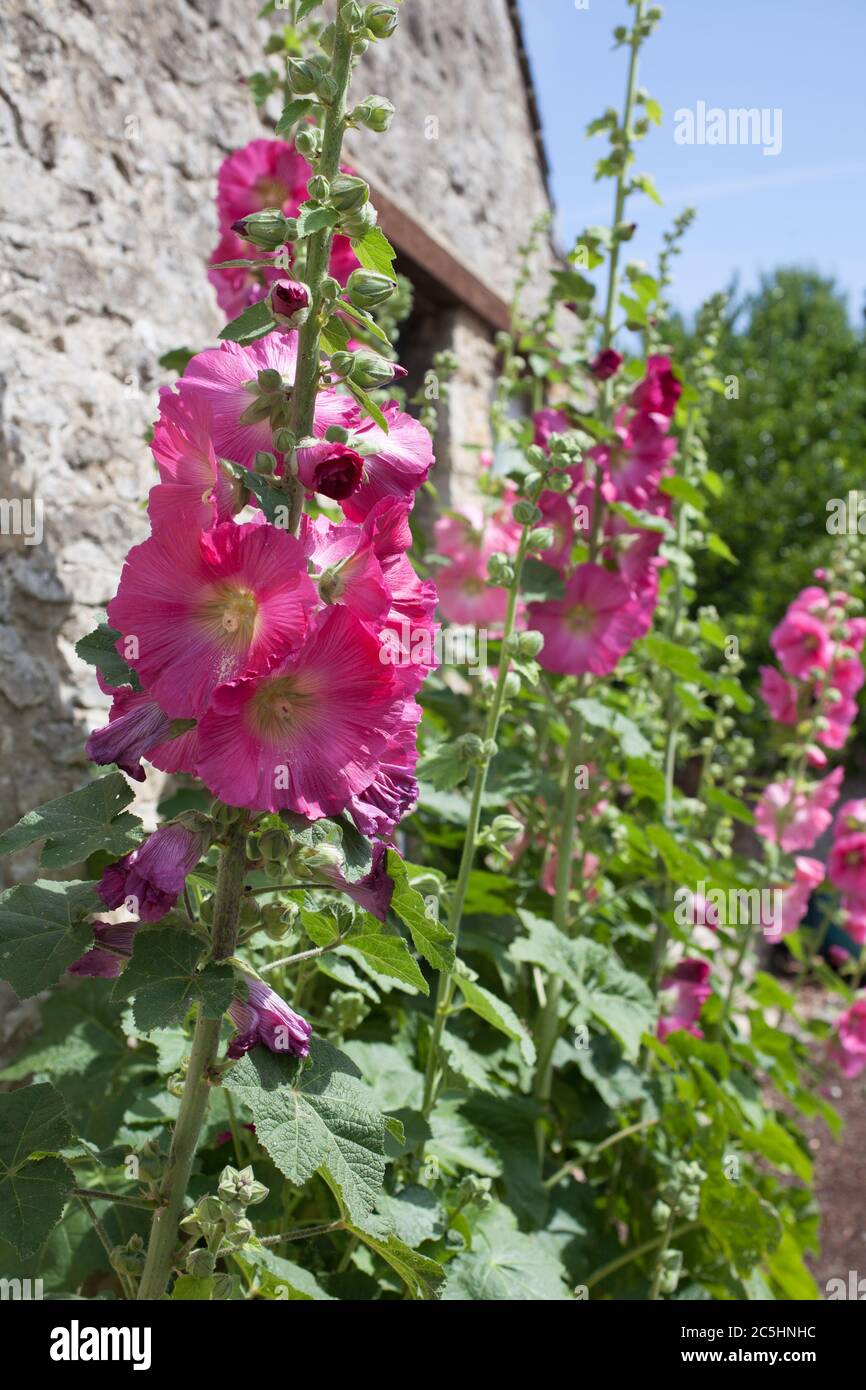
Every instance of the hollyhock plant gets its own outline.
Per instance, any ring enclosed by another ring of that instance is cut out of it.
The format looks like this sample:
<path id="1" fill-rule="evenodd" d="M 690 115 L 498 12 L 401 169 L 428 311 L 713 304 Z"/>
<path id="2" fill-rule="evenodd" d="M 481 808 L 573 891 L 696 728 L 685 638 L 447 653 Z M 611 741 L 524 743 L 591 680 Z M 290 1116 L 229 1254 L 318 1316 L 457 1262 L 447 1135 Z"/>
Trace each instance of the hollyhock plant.
<path id="1" fill-rule="evenodd" d="M 788 935 L 796 930 L 806 913 L 811 895 L 824 880 L 826 873 L 824 866 L 819 860 L 804 856 L 797 856 L 794 861 L 795 875 L 793 882 L 783 890 L 782 898 L 781 935 Z"/>
<path id="2" fill-rule="evenodd" d="M 228 1011 L 237 1031 L 228 1048 L 227 1055 L 231 1059 L 238 1059 L 255 1046 L 261 1045 L 276 1053 L 287 1053 L 300 1058 L 309 1056 L 309 1041 L 312 1034 L 311 1024 L 295 1012 L 268 986 L 262 981 L 243 974 L 241 978 L 247 988 L 246 1000 L 234 999 Z"/>
<path id="3" fill-rule="evenodd" d="M 610 674 L 641 632 L 640 611 L 624 581 L 595 563 L 587 562 L 578 566 L 566 584 L 564 598 L 531 603 L 528 610 L 529 624 L 544 635 L 544 645 L 539 659 L 545 669 L 562 674 L 580 675 L 588 671 L 597 676 Z"/>
<path id="4" fill-rule="evenodd" d="M 764 838 L 789 852 L 811 848 L 832 822 L 831 810 L 838 797 L 844 770 L 840 767 L 808 789 L 797 786 L 793 778 L 787 778 L 768 786 L 761 795 L 755 810 L 757 830 Z"/>
<path id="5" fill-rule="evenodd" d="M 662 982 L 661 987 L 663 991 L 672 991 L 669 1011 L 658 1020 L 658 1036 L 662 1042 L 674 1031 L 683 1030 L 696 1037 L 703 1037 L 703 1033 L 697 1025 L 703 1006 L 713 992 L 709 983 L 710 963 L 700 958 L 687 958 L 680 961 Z"/>
<path id="6" fill-rule="evenodd" d="M 839 1016 L 836 1023 L 836 1040 L 830 1054 L 847 1078 L 856 1078 L 866 1067 L 866 996 L 857 998 L 852 1005 Z"/>
<path id="7" fill-rule="evenodd" d="M 187 876 L 196 866 L 202 854 L 203 836 L 179 823 L 171 823 L 160 827 L 139 847 L 104 869 L 97 891 L 106 907 L 113 909 L 132 903 L 132 909 L 141 922 L 158 921 L 173 908 L 183 890 Z"/>
<path id="8" fill-rule="evenodd" d="M 780 624 L 776 627 L 771 635 L 770 642 L 777 659 L 785 673 L 798 679 L 807 679 L 814 667 L 827 672 L 831 663 L 833 648 L 831 636 L 821 619 L 815 616 L 804 608 L 792 605 Z"/>
<path id="9" fill-rule="evenodd" d="M 139 922 L 121 923 L 109 923 L 97 921 L 92 923 L 94 942 L 92 947 L 68 967 L 68 973 L 82 976 L 107 979 L 117 978 L 122 972 L 125 963 L 132 955 L 135 934 L 139 926 Z"/>
<path id="10" fill-rule="evenodd" d="M 624 359 L 622 355 L 612 348 L 605 348 L 599 352 L 589 365 L 589 371 L 598 381 L 606 381 L 616 374 L 622 364 Z"/>
<path id="11" fill-rule="evenodd" d="M 774 667 L 762 666 L 760 670 L 761 682 L 760 693 L 768 707 L 772 719 L 780 724 L 792 725 L 797 722 L 798 691 L 796 686 L 788 680 Z"/>
<path id="12" fill-rule="evenodd" d="M 349 881 L 336 866 L 325 865 L 317 870 L 317 875 L 335 888 L 347 894 L 366 911 L 382 922 L 386 920 L 394 889 L 394 883 L 387 871 L 387 847 L 382 843 L 376 843 L 373 847 L 371 866 L 368 872 L 359 879 Z"/>
<path id="13" fill-rule="evenodd" d="M 306 630 L 309 613 L 318 598 L 307 573 L 300 541 L 268 523 L 238 525 L 228 522 L 203 533 L 179 523 L 166 524 L 128 554 L 117 595 L 108 606 L 109 621 L 123 634 L 117 645 L 170 718 L 200 716 L 218 685 L 250 672 L 265 671 L 273 660 L 298 646 Z"/>
<path id="14" fill-rule="evenodd" d="M 342 443 L 323 441 L 297 450 L 298 476 L 305 489 L 311 494 L 317 493 L 342 503 L 357 490 L 363 476 L 365 460 L 359 453 Z"/>

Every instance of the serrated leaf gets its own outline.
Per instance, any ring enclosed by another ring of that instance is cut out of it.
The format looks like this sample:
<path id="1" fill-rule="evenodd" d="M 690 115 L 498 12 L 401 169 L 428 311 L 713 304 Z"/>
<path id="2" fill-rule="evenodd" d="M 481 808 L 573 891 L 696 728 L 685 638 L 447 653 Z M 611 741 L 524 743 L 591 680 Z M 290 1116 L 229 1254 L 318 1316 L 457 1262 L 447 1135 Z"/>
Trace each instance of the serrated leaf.
<path id="1" fill-rule="evenodd" d="M 532 1038 L 511 1007 L 491 992 L 460 974 L 455 974 L 454 979 L 468 1007 L 498 1031 L 503 1033 L 518 1044 L 522 1056 L 527 1065 L 532 1065 L 535 1060 L 535 1048 Z"/>
<path id="2" fill-rule="evenodd" d="M 383 1185 L 385 1170 L 385 1118 L 373 1108 L 367 1087 L 360 1081 L 357 1066 L 344 1054 L 319 1038 L 311 1039 L 309 1060 L 304 1064 L 257 1047 L 245 1056 L 224 1076 L 224 1085 L 248 1106 L 256 1126 L 256 1135 L 287 1179 L 300 1187 L 319 1169 L 330 1178 L 353 1222 L 360 1223 L 373 1209 Z"/>
<path id="3" fill-rule="evenodd" d="M 9 1241 L 22 1256 L 32 1253 L 42 1245 L 59 1220 L 74 1185 L 74 1174 L 62 1159 L 53 1155 L 71 1143 L 72 1135 L 62 1098 L 50 1083 L 42 1083 L 0 1095 L 0 1238 Z"/>
<path id="4" fill-rule="evenodd" d="M 267 304 L 263 299 L 246 308 L 242 313 L 223 328 L 217 337 L 221 340 L 238 342 L 242 344 L 254 341 L 270 332 L 276 327 L 276 323 Z"/>
<path id="5" fill-rule="evenodd" d="M 435 969 L 449 971 L 453 968 L 455 957 L 453 937 L 447 926 L 436 919 L 427 908 L 423 898 L 411 885 L 408 880 L 406 865 L 397 852 L 389 849 L 387 855 L 387 871 L 394 883 L 390 909 L 409 930 L 416 949 Z"/>
<path id="6" fill-rule="evenodd" d="M 260 1295 L 275 1301 L 333 1301 L 332 1296 L 324 1291 L 310 1271 L 275 1253 L 266 1247 L 259 1248 L 248 1244 L 235 1257 L 249 1269 L 257 1272 Z"/>
<path id="7" fill-rule="evenodd" d="M 361 1227 L 348 1227 L 358 1239 L 394 1269 L 405 1285 L 412 1300 L 431 1301 L 438 1299 L 439 1288 L 445 1277 L 445 1271 L 439 1263 L 424 1256 L 409 1247 L 394 1234 L 383 1237 L 374 1236 Z"/>
<path id="8" fill-rule="evenodd" d="M 429 987 L 403 937 L 376 934 L 351 935 L 345 943 L 344 950 L 356 951 L 367 960 L 377 973 L 397 980 L 425 994 L 429 995 Z"/>
<path id="9" fill-rule="evenodd" d="M 206 1018 L 217 1019 L 228 1009 L 234 994 L 234 973 L 230 965 L 209 963 L 203 970 L 196 969 L 208 944 L 202 938 L 182 929 L 167 927 L 140 930 L 137 934 L 132 959 L 114 987 L 114 998 L 134 996 L 133 1009 L 136 1024 L 145 1032 L 179 1025 L 193 1003 L 200 1004 Z"/>
<path id="10" fill-rule="evenodd" d="M 97 667 L 109 685 L 117 687 L 126 684 L 137 690 L 141 688 L 136 672 L 122 659 L 117 650 L 116 644 L 122 634 L 105 623 L 101 623 L 92 631 L 78 641 L 75 648 L 76 654 L 88 664 Z"/>
<path id="11" fill-rule="evenodd" d="M 0 856 L 21 849 L 40 839 L 46 839 L 40 860 L 44 867 L 54 869 L 80 862 L 99 849 L 118 857 L 135 848 L 142 838 L 141 823 L 136 816 L 122 810 L 133 800 L 134 791 L 121 773 L 114 772 L 99 778 L 76 791 L 58 798 L 29 812 L 15 825 L 0 836 Z"/>
<path id="12" fill-rule="evenodd" d="M 368 230 L 362 238 L 352 242 L 352 248 L 357 259 L 362 267 L 393 278 L 393 265 L 396 253 L 384 233 L 378 226 Z"/>
<path id="13" fill-rule="evenodd" d="M 481 1217 L 473 1233 L 473 1248 L 457 1256 L 448 1267 L 448 1278 L 442 1301 L 565 1301 L 569 1298 L 565 1269 L 552 1251 L 536 1237 L 519 1232 L 515 1218 L 505 1205 L 497 1203 L 490 1207 Z"/>
<path id="14" fill-rule="evenodd" d="M 0 976 L 10 984 L 20 999 L 28 998 L 55 983 L 73 961 L 83 954 L 92 941 L 92 929 L 82 919 L 102 907 L 92 883 L 76 881 L 66 883 L 39 879 L 32 885 L 18 885 L 0 894 Z"/>
<path id="15" fill-rule="evenodd" d="M 335 226 L 339 220 L 339 214 L 336 209 L 328 206 L 303 205 L 297 217 L 297 235 L 298 241 L 304 239 L 320 231 L 329 230 Z"/>
<path id="16" fill-rule="evenodd" d="M 308 115 L 313 108 L 314 103 L 310 99 L 299 98 L 287 102 L 275 127 L 275 134 L 280 137 L 284 137 L 289 134 L 296 123 Z"/>
<path id="17" fill-rule="evenodd" d="M 378 426 L 385 434 L 389 433 L 389 427 L 387 419 L 378 405 L 365 390 L 347 378 L 344 383 L 360 407 Z"/>

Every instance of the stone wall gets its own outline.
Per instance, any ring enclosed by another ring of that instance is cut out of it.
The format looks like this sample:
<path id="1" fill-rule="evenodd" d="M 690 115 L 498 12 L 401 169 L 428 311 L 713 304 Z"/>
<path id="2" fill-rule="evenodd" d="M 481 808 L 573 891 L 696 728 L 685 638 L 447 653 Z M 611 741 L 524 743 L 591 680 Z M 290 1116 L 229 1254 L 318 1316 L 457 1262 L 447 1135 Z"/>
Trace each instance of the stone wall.
<path id="1" fill-rule="evenodd" d="M 259 0 L 3 0 L 0 100 L 0 500 L 35 503 L 45 534 L 0 535 L 0 826 L 83 780 L 85 732 L 100 720 L 106 702 L 72 648 L 113 592 L 125 551 L 146 532 L 143 503 L 154 474 L 143 434 L 155 412 L 156 390 L 166 378 L 156 359 L 173 346 L 205 347 L 222 324 L 202 266 L 215 241 L 214 186 L 223 155 L 262 131 L 241 79 L 258 66 L 266 24 L 256 20 Z M 541 211 L 547 203 L 505 0 L 406 0 L 397 37 L 369 54 L 359 71 L 356 93 L 379 90 L 393 98 L 400 114 L 390 135 L 354 142 L 363 170 L 507 298 L 509 265 L 526 225 L 513 219 Z M 454 346 L 464 364 L 444 431 L 440 462 L 466 474 L 475 455 L 461 453 L 462 443 L 481 443 L 492 358 L 488 331 L 470 314 L 455 312 L 433 346 Z M 30 870 L 26 857 L 10 870 L 17 878 Z"/>

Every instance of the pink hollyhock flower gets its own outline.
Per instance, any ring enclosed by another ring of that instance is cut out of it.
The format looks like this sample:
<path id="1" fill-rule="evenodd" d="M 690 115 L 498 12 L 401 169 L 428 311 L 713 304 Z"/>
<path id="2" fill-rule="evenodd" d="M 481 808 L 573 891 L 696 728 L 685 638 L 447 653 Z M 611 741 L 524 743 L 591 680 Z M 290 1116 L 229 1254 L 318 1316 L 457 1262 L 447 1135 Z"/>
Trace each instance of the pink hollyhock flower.
<path id="1" fill-rule="evenodd" d="M 592 903 L 598 899 L 598 888 L 593 881 L 597 876 L 600 863 L 598 856 L 588 851 L 581 860 L 581 893 L 584 901 Z M 539 882 L 543 891 L 554 897 L 556 890 L 556 878 L 558 870 L 558 855 L 555 849 L 548 854 Z"/>
<path id="2" fill-rule="evenodd" d="M 487 584 L 488 555 L 480 548 L 473 551 L 467 551 L 437 572 L 436 583 L 441 614 L 451 623 L 459 625 L 473 625 L 480 628 L 493 628 L 504 623 L 507 606 L 507 594 L 505 590 Z"/>
<path id="3" fill-rule="evenodd" d="M 318 493 L 341 502 L 356 491 L 362 479 L 365 461 L 358 453 L 344 444 L 323 441 L 297 451 L 298 477 L 309 493 Z"/>
<path id="4" fill-rule="evenodd" d="M 389 427 L 387 434 L 370 419 L 355 430 L 351 443 L 364 458 L 363 475 L 359 486 L 340 503 L 349 521 L 362 522 L 378 501 L 385 497 L 410 498 L 425 481 L 434 462 L 432 440 L 428 431 L 417 420 L 401 411 L 393 400 L 381 408 Z"/>
<path id="5" fill-rule="evenodd" d="M 308 182 L 312 171 L 306 160 L 287 142 L 263 138 L 253 141 L 224 160 L 218 175 L 217 207 L 221 225 L 224 229 L 247 215 L 269 208 L 278 208 L 287 216 L 294 216 L 306 195 Z"/>
<path id="6" fill-rule="evenodd" d="M 247 1000 L 233 1000 L 228 1012 L 238 1032 L 228 1046 L 227 1056 L 231 1059 L 239 1058 L 256 1045 L 262 1045 L 276 1053 L 288 1053 L 304 1059 L 309 1053 L 309 1040 L 312 1034 L 312 1026 L 287 1005 L 284 1000 L 262 981 L 248 976 L 242 976 L 247 988 Z"/>
<path id="7" fill-rule="evenodd" d="M 615 375 L 624 360 L 622 355 L 610 347 L 600 351 L 589 365 L 590 372 L 597 380 L 604 381 Z"/>
<path id="8" fill-rule="evenodd" d="M 783 670 L 789 675 L 799 679 L 809 679 L 812 668 L 818 667 L 823 671 L 829 670 L 833 653 L 833 645 L 829 632 L 822 621 L 804 608 L 799 608 L 792 605 L 780 623 L 771 634 L 770 644 Z"/>
<path id="9" fill-rule="evenodd" d="M 117 978 L 120 974 L 125 960 L 132 956 L 134 935 L 139 926 L 138 922 L 114 924 L 95 921 L 92 925 L 94 945 L 68 967 L 68 972 L 82 976 L 109 979 Z"/>
<path id="10" fill-rule="evenodd" d="M 95 764 L 104 765 L 114 763 L 136 781 L 145 781 L 145 773 L 140 762 L 151 750 L 169 739 L 171 722 L 148 693 L 124 686 L 111 690 L 100 677 L 99 682 L 104 693 L 113 693 L 113 700 L 107 725 L 92 732 L 88 738 L 85 747 L 86 756 Z"/>
<path id="11" fill-rule="evenodd" d="M 422 716 L 421 707 L 413 699 L 405 703 L 401 712 L 400 722 L 385 748 L 375 777 L 363 790 L 352 797 L 346 806 L 360 832 L 371 838 L 390 838 L 403 818 L 413 811 L 418 800 L 419 788 L 414 775 L 418 757 L 416 728 Z"/>
<path id="12" fill-rule="evenodd" d="M 866 1066 L 866 997 L 860 997 L 840 1015 L 836 1025 L 836 1044 L 832 1049 L 830 1055 L 837 1063 L 845 1076 L 851 1078 L 858 1076 Z"/>
<path id="13" fill-rule="evenodd" d="M 674 991 L 670 1012 L 658 1021 L 658 1036 L 663 1042 L 673 1031 L 684 1030 L 696 1037 L 703 1037 L 702 1032 L 697 1025 L 703 1005 L 713 992 L 709 984 L 710 966 L 706 960 L 695 958 L 686 958 L 679 962 L 668 977 L 662 981 L 661 989 Z"/>
<path id="14" fill-rule="evenodd" d="M 828 873 L 831 882 L 848 896 L 861 899 L 866 898 L 866 829 L 843 834 L 835 840 L 830 852 L 828 863 Z"/>
<path id="15" fill-rule="evenodd" d="M 284 381 L 286 397 L 294 381 L 297 355 L 297 333 L 273 333 L 248 346 L 224 341 L 219 348 L 204 350 L 191 359 L 177 385 L 178 392 L 185 401 L 197 402 L 209 411 L 213 446 L 218 456 L 249 468 L 253 467 L 256 452 L 273 450 L 271 425 L 268 419 L 245 424 L 241 419 L 258 398 L 258 372 L 269 369 L 278 372 Z M 331 425 L 350 429 L 358 423 L 360 413 L 351 398 L 331 390 L 321 390 L 317 396 L 313 433 L 321 437 Z"/>
<path id="16" fill-rule="evenodd" d="M 860 660 L 854 656 L 841 656 L 837 647 L 828 676 L 829 684 L 840 691 L 844 695 L 852 697 L 858 693 L 866 679 L 866 673 Z"/>
<path id="17" fill-rule="evenodd" d="M 229 321 L 239 316 L 246 308 L 264 298 L 270 284 L 285 273 L 277 266 L 215 268 L 227 261 L 254 258 L 263 261 L 269 260 L 268 253 L 257 248 L 253 249 L 232 230 L 228 229 L 223 231 L 209 261 L 208 278 L 215 290 L 218 305 Z"/>
<path id="18" fill-rule="evenodd" d="M 265 677 L 246 677 L 218 687 L 198 727 L 199 747 L 196 771 L 213 793 L 228 804 L 260 811 L 293 810 L 314 819 L 338 813 L 374 779 L 389 740 L 401 720 L 402 692 L 392 667 L 381 661 L 379 639 L 347 609 L 339 607 L 320 615 L 300 651 L 273 666 Z"/>
<path id="19" fill-rule="evenodd" d="M 844 770 L 839 766 L 809 790 L 795 790 L 794 780 L 790 778 L 768 785 L 757 803 L 755 813 L 758 832 L 772 843 L 779 843 L 786 853 L 811 848 L 832 822 L 831 808 L 837 800 Z"/>
<path id="20" fill-rule="evenodd" d="M 768 707 L 773 721 L 792 726 L 797 720 L 797 691 L 795 686 L 789 681 L 774 667 L 762 666 L 760 670 L 761 680 L 761 695 Z"/>
<path id="21" fill-rule="evenodd" d="M 533 416 L 534 437 L 532 442 L 547 451 L 552 434 L 566 433 L 571 428 L 567 412 L 550 408 L 544 408 L 535 412 Z"/>
<path id="22" fill-rule="evenodd" d="M 327 867 L 317 870 L 318 876 L 349 896 L 365 910 L 381 921 L 385 922 L 393 893 L 394 882 L 387 873 L 387 847 L 380 842 L 373 846 L 371 869 L 361 878 L 351 882 L 335 867 Z"/>
<path id="23" fill-rule="evenodd" d="M 587 672 L 602 676 L 610 673 L 635 640 L 640 629 L 639 611 L 625 582 L 596 564 L 587 562 L 578 566 L 566 584 L 564 598 L 531 603 L 528 609 L 530 626 L 540 631 L 546 639 L 538 660 L 545 669 L 562 674 L 578 675 Z"/>
<path id="24" fill-rule="evenodd" d="M 271 285 L 268 296 L 271 311 L 277 324 L 285 328 L 299 328 L 304 321 L 310 306 L 310 295 L 307 286 L 298 281 L 287 278 L 279 278 Z"/>
<path id="25" fill-rule="evenodd" d="M 866 944 L 866 900 L 847 897 L 843 897 L 842 904 L 844 915 L 843 921 L 844 929 L 853 940 L 861 946 Z"/>
<path id="26" fill-rule="evenodd" d="M 546 489 L 539 495 L 538 506 L 543 515 L 539 525 L 553 530 L 553 546 L 539 553 L 538 558 L 554 568 L 560 569 L 569 563 L 575 536 L 575 515 L 566 496 Z"/>
<path id="27" fill-rule="evenodd" d="M 780 934 L 784 936 L 790 934 L 797 929 L 807 910 L 810 898 L 815 889 L 822 883 L 825 877 L 825 869 L 821 862 L 813 858 L 799 856 L 795 858 L 795 875 L 793 883 L 783 890 Z"/>
<path id="28" fill-rule="evenodd" d="M 602 493 L 607 501 L 624 501 L 636 507 L 647 508 L 654 502 L 660 480 L 667 464 L 676 452 L 677 444 L 675 439 L 667 436 L 668 420 L 660 415 L 635 415 L 627 424 L 625 409 L 618 413 L 615 426 L 616 439 L 612 442 L 594 446 L 589 453 L 603 473 Z"/>
<path id="29" fill-rule="evenodd" d="M 719 910 L 717 905 L 711 902 L 701 893 L 689 893 L 686 902 L 685 925 L 694 926 L 705 926 L 718 931 L 719 923 Z M 683 920 L 678 917 L 678 921 Z"/>
<path id="30" fill-rule="evenodd" d="M 105 869 L 96 890 L 107 908 L 115 909 L 127 904 L 141 921 L 158 921 L 173 908 L 183 888 L 187 875 L 197 866 L 202 850 L 202 836 L 177 823 L 171 823 L 160 827 L 139 847 Z"/>
<path id="31" fill-rule="evenodd" d="M 866 799 L 847 800 L 838 808 L 834 828 L 835 835 L 839 836 L 849 832 L 861 830 L 866 831 Z"/>
<path id="32" fill-rule="evenodd" d="M 172 717 L 197 717 L 205 709 L 216 686 L 248 673 L 265 671 L 274 659 L 300 643 L 306 629 L 308 613 L 318 599 L 307 573 L 301 543 L 285 531 L 266 523 L 241 525 L 228 522 L 202 533 L 180 523 L 163 527 L 128 553 L 116 597 L 108 605 L 109 622 L 123 634 L 118 646 L 159 704 Z"/>
<path id="33" fill-rule="evenodd" d="M 847 740 L 853 723 L 857 716 L 858 710 L 856 701 L 844 695 L 843 698 L 835 703 L 826 705 L 823 714 L 827 721 L 827 727 L 818 730 L 815 736 L 817 741 L 825 747 L 833 749 L 841 749 Z"/>
<path id="34" fill-rule="evenodd" d="M 653 355 L 648 358 L 645 377 L 634 389 L 630 398 L 630 403 L 638 412 L 662 415 L 669 419 L 673 414 L 682 391 L 682 385 L 672 372 L 670 358 L 662 355 Z"/>
<path id="35" fill-rule="evenodd" d="M 200 403 L 181 398 L 166 386 L 160 389 L 160 414 L 156 423 L 151 447 L 161 480 L 150 490 L 147 512 L 154 527 L 167 520 L 185 520 L 195 527 L 207 529 L 218 521 L 229 520 L 242 506 L 242 488 L 219 466 L 211 439 L 211 420 L 209 411 Z"/>

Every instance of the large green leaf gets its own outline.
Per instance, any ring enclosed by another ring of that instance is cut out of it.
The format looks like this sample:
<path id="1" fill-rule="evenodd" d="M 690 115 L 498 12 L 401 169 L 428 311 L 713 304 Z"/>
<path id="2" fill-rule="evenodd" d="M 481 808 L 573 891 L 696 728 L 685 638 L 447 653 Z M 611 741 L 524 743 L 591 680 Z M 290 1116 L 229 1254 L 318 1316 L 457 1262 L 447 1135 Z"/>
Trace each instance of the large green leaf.
<path id="1" fill-rule="evenodd" d="M 363 1228 L 349 1227 L 358 1239 L 393 1268 L 406 1286 L 412 1299 L 430 1301 L 438 1298 L 440 1286 L 445 1277 L 445 1271 L 440 1264 L 412 1249 L 392 1233 L 386 1236 L 374 1236 Z"/>
<path id="2" fill-rule="evenodd" d="M 377 973 L 396 980 L 424 994 L 429 994 L 429 986 L 403 938 L 382 933 L 363 933 L 348 937 L 344 949 L 358 952 Z"/>
<path id="3" fill-rule="evenodd" d="M 551 1249 L 535 1237 L 519 1232 L 515 1217 L 505 1205 L 495 1204 L 481 1217 L 473 1233 L 472 1249 L 457 1256 L 449 1266 L 443 1301 L 566 1301 L 569 1297 L 564 1268 Z"/>
<path id="4" fill-rule="evenodd" d="M 209 963 L 202 969 L 198 968 L 207 944 L 202 938 L 181 929 L 166 927 L 138 931 L 132 960 L 114 987 L 115 997 L 123 998 L 134 995 L 133 1010 L 136 1023 L 143 1031 L 177 1026 L 193 1003 L 200 1003 L 206 1018 L 217 1019 L 229 1008 L 234 992 L 234 973 L 230 965 Z"/>
<path id="5" fill-rule="evenodd" d="M 452 935 L 447 926 L 439 921 L 428 909 L 422 896 L 409 884 L 406 865 L 395 850 L 387 850 L 387 870 L 394 883 L 394 889 L 390 909 L 408 929 L 418 952 L 437 970 L 449 971 L 454 967 L 455 955 Z"/>
<path id="6" fill-rule="evenodd" d="M 259 1295 L 274 1301 L 333 1301 L 330 1295 L 323 1290 L 313 1275 L 306 1269 L 276 1254 L 268 1248 L 248 1245 L 234 1257 L 257 1274 Z"/>
<path id="7" fill-rule="evenodd" d="M 92 883 L 78 881 L 64 882 L 39 880 L 33 884 L 18 885 L 0 895 L 0 977 L 6 980 L 21 998 L 27 998 L 54 984 L 73 961 L 83 954 L 92 940 L 92 929 L 83 919 L 102 906 Z"/>
<path id="8" fill-rule="evenodd" d="M 7 1240 L 23 1255 L 30 1254 L 41 1246 L 59 1220 L 74 1185 L 73 1175 L 68 1165 L 56 1154 L 70 1143 L 72 1136 L 63 1100 L 49 1083 L 42 1083 L 0 1095 L 0 1238 Z"/>
<path id="9" fill-rule="evenodd" d="M 75 650 L 79 658 L 98 669 L 109 685 L 117 687 L 126 684 L 137 690 L 141 687 L 136 672 L 126 663 L 117 650 L 116 644 L 123 634 L 102 622 L 92 631 L 78 641 Z M 161 365 L 168 365 L 163 359 Z"/>
<path id="10" fill-rule="evenodd" d="M 532 1038 L 510 1005 L 501 1000 L 490 991 L 482 987 L 462 974 L 455 974 L 454 979 L 462 994 L 467 1007 L 499 1031 L 518 1044 L 522 1056 L 527 1065 L 532 1065 L 535 1060 L 535 1048 Z"/>
<path id="11" fill-rule="evenodd" d="M 45 868 L 56 869 L 82 861 L 99 849 L 118 857 L 135 848 L 142 838 L 141 823 L 138 818 L 123 810 L 134 798 L 133 789 L 121 773 L 113 772 L 29 812 L 15 825 L 0 836 L 0 855 L 19 850 L 40 839 L 45 839 L 41 862 Z"/>
<path id="12" fill-rule="evenodd" d="M 358 1224 L 371 1212 L 384 1185 L 386 1117 L 373 1108 L 369 1092 L 352 1060 L 322 1039 L 311 1040 L 310 1057 L 306 1063 L 256 1047 L 225 1075 L 224 1084 L 247 1105 L 255 1123 L 257 1137 L 286 1177 L 297 1186 L 304 1184 L 317 1170 L 324 1170 L 341 1197 L 350 1219 Z"/>

